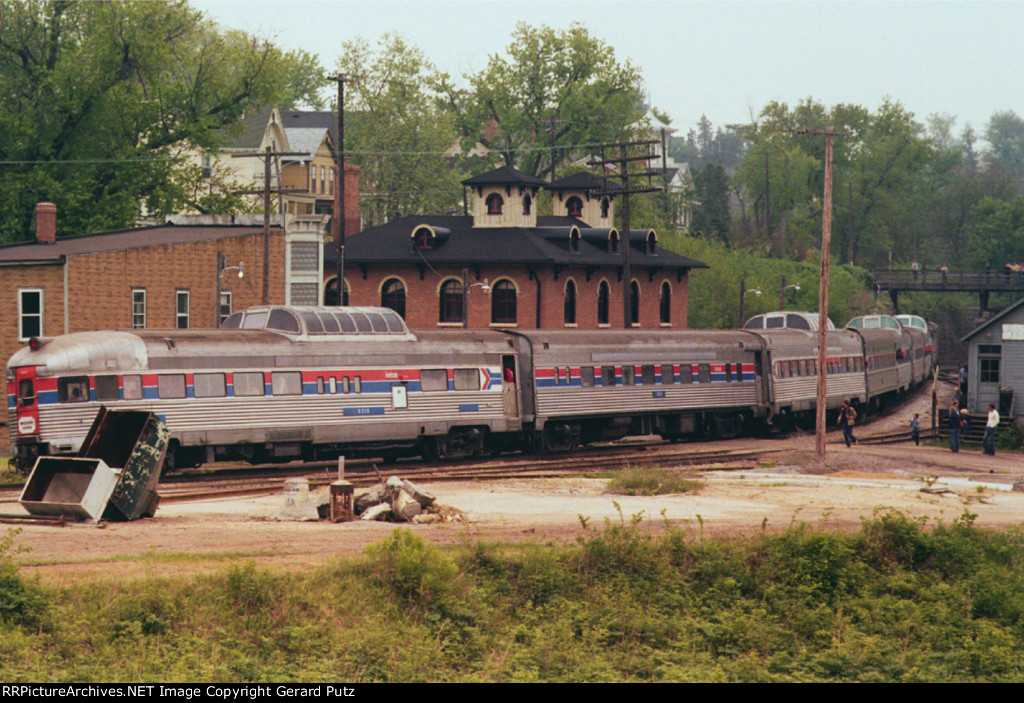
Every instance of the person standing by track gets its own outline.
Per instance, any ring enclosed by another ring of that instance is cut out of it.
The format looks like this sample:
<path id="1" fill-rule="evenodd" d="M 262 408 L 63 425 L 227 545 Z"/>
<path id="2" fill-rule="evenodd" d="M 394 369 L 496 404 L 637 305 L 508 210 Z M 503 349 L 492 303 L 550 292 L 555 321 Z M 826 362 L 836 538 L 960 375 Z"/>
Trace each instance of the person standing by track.
<path id="1" fill-rule="evenodd" d="M 954 400 L 951 405 L 948 415 L 948 419 L 950 432 L 950 448 L 951 452 L 955 453 L 959 452 L 960 434 L 962 426 L 958 403 Z"/>
<path id="2" fill-rule="evenodd" d="M 843 438 L 848 449 L 852 443 L 858 443 L 853 434 L 853 428 L 857 413 L 850 403 L 849 399 L 843 399 L 840 409 L 839 418 L 843 433 Z"/>
<path id="3" fill-rule="evenodd" d="M 990 403 L 988 406 L 989 411 L 983 439 L 983 452 L 991 456 L 995 456 L 995 443 L 996 431 L 1000 420 L 1000 416 L 994 404 Z"/>

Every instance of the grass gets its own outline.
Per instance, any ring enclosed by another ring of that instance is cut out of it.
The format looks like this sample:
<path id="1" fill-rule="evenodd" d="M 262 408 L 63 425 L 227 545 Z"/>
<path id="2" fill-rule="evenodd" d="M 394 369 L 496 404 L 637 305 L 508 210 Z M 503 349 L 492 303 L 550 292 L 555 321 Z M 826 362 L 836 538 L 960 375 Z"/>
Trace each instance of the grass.
<path id="1" fill-rule="evenodd" d="M 179 578 L 111 579 L 65 586 L 44 586 L 20 577 L 12 563 L 17 531 L 0 540 L 0 679 L 13 683 L 46 681 L 225 682 L 524 682 L 528 681 L 647 682 L 869 682 L 1022 681 L 1024 670 L 1024 530 L 979 530 L 968 512 L 948 526 L 881 511 L 851 534 L 810 530 L 805 524 L 744 539 L 715 538 L 671 528 L 655 535 L 635 516 L 588 529 L 571 545 L 467 543 L 459 548 L 438 549 L 408 530 L 397 530 L 359 557 L 339 560 L 326 567 L 280 574 L 241 559 L 217 572 Z"/>
<path id="2" fill-rule="evenodd" d="M 686 493 L 696 493 L 703 485 L 703 481 L 684 475 L 678 471 L 670 470 L 655 466 L 653 467 L 635 467 L 624 469 L 613 474 L 607 488 L 607 492 L 620 495 L 645 496 Z"/>

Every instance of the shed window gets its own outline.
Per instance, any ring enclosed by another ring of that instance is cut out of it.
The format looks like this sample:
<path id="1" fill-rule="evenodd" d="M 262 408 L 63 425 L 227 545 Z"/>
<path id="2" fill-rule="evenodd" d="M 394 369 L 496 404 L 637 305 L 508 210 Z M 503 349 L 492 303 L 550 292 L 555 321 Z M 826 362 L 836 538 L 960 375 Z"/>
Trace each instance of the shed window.
<path id="1" fill-rule="evenodd" d="M 487 214 L 490 215 L 501 215 L 503 210 L 503 199 L 498 193 L 492 193 L 486 198 Z"/>

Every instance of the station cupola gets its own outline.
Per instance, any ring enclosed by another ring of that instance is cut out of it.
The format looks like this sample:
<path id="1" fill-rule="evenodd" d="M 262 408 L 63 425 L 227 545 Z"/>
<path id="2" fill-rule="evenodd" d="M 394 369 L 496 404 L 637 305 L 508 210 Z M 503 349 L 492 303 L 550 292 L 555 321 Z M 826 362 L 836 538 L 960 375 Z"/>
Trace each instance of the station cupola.
<path id="1" fill-rule="evenodd" d="M 472 190 L 472 211 L 474 227 L 537 227 L 536 199 L 540 188 L 548 185 L 542 180 L 507 166 L 467 179 L 461 182 Z"/>
<path id="2" fill-rule="evenodd" d="M 552 191 L 553 215 L 573 217 L 580 220 L 593 228 L 614 228 L 614 209 L 611 195 L 600 193 L 606 189 L 605 181 L 587 172 L 579 172 L 545 185 L 548 190 Z"/>

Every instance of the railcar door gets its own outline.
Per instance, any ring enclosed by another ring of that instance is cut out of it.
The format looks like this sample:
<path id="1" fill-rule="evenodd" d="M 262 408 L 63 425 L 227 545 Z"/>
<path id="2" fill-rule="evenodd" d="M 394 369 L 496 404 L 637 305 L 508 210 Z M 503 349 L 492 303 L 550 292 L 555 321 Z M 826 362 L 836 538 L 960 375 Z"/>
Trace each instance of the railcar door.
<path id="1" fill-rule="evenodd" d="M 39 412 L 36 387 L 36 367 L 17 367 L 15 371 L 16 417 L 17 436 L 35 436 L 39 431 Z"/>
<path id="2" fill-rule="evenodd" d="M 502 355 L 502 383 L 503 405 L 506 418 L 518 420 L 520 414 L 519 407 L 519 396 L 517 372 L 515 364 L 515 356 L 511 355 Z"/>

